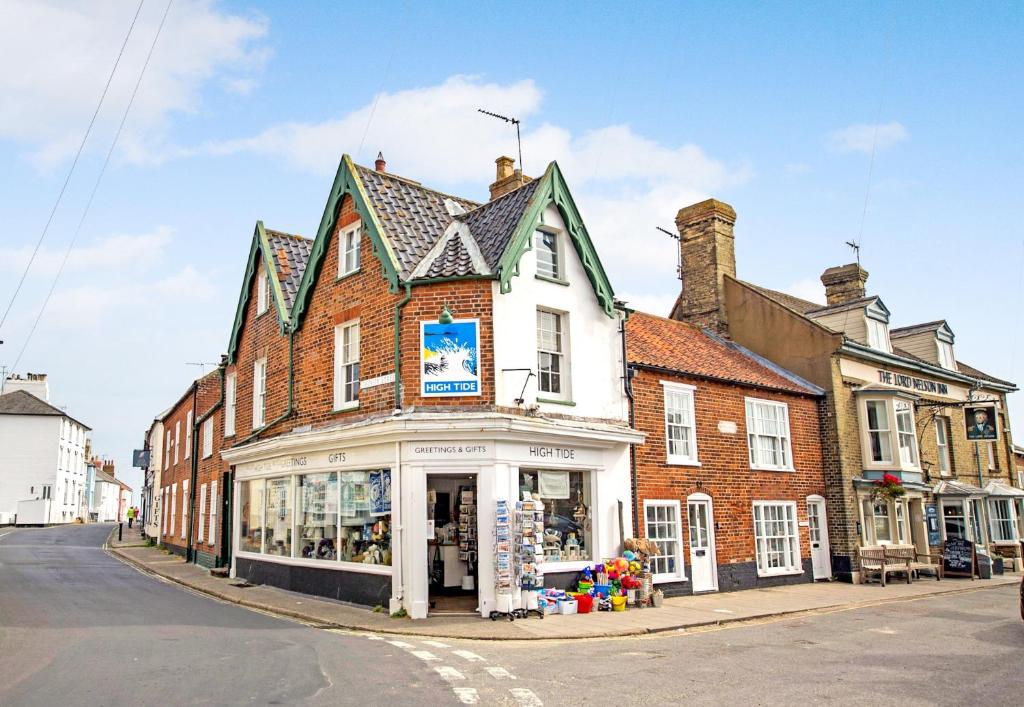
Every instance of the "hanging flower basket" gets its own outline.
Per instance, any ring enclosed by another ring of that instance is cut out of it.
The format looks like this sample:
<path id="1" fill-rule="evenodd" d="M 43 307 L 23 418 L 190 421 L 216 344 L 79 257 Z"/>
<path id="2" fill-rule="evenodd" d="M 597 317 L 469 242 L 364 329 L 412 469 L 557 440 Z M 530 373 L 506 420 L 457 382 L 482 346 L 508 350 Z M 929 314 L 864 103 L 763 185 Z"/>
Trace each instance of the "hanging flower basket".
<path id="1" fill-rule="evenodd" d="M 882 479 L 873 481 L 874 487 L 872 490 L 872 499 L 876 501 L 881 500 L 893 500 L 905 495 L 907 491 L 899 478 L 891 474 L 885 473 Z"/>

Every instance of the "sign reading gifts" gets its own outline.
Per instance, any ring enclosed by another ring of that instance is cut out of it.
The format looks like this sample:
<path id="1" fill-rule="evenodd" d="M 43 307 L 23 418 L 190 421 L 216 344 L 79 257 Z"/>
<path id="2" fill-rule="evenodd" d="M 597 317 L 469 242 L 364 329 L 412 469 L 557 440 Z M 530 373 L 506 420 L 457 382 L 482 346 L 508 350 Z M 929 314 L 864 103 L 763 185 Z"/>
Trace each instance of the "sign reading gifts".
<path id="1" fill-rule="evenodd" d="M 479 361 L 479 319 L 466 319 L 445 323 L 421 321 L 421 348 L 420 365 L 421 395 L 428 397 L 479 396 L 481 392 Z"/>

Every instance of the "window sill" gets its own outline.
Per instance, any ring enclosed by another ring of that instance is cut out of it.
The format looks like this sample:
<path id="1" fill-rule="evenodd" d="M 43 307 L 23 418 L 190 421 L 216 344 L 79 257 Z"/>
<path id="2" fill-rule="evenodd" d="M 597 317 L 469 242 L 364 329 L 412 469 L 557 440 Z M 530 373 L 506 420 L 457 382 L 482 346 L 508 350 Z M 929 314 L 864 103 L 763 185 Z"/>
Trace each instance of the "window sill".
<path id="1" fill-rule="evenodd" d="M 205 460 L 210 458 L 213 456 L 211 452 L 210 454 L 202 455 L 202 460 Z"/>
<path id="2" fill-rule="evenodd" d="M 236 434 L 237 433 L 233 432 L 229 434 L 225 434 L 222 438 L 226 440 L 229 439 L 234 438 Z"/>
<path id="3" fill-rule="evenodd" d="M 352 276 L 357 274 L 361 271 L 361 267 L 354 269 L 354 270 L 339 274 L 335 279 L 335 283 L 339 282 Z"/>
<path id="4" fill-rule="evenodd" d="M 795 473 L 795 468 L 791 467 L 779 467 L 752 465 L 748 468 L 753 471 L 780 472 L 791 473 Z"/>
<path id="5" fill-rule="evenodd" d="M 758 577 L 765 578 L 781 576 L 787 576 L 800 575 L 804 574 L 804 570 L 802 569 L 793 569 L 779 570 L 764 572 L 758 570 L 757 575 Z"/>
<path id="6" fill-rule="evenodd" d="M 684 575 L 657 575 L 653 575 L 652 580 L 654 584 L 679 582 L 688 582 L 688 578 Z"/>
<path id="7" fill-rule="evenodd" d="M 270 310 L 269 307 L 261 312 L 257 312 L 255 319 L 258 319 L 268 314 Z"/>
<path id="8" fill-rule="evenodd" d="M 551 404 L 576 407 L 576 403 L 570 400 L 562 400 L 543 398 L 536 398 L 537 403 L 547 404 Z"/>
<path id="9" fill-rule="evenodd" d="M 571 284 L 566 280 L 562 279 L 540 274 L 535 272 L 535 278 L 539 280 L 556 284 L 563 286 L 568 286 Z"/>
<path id="10" fill-rule="evenodd" d="M 684 459 L 676 458 L 667 458 L 665 464 L 673 466 L 696 467 L 700 467 L 703 465 L 697 460 Z"/>
<path id="11" fill-rule="evenodd" d="M 359 401 L 355 400 L 344 403 L 339 406 L 336 406 L 332 412 L 332 414 L 338 414 L 358 409 L 359 405 Z"/>

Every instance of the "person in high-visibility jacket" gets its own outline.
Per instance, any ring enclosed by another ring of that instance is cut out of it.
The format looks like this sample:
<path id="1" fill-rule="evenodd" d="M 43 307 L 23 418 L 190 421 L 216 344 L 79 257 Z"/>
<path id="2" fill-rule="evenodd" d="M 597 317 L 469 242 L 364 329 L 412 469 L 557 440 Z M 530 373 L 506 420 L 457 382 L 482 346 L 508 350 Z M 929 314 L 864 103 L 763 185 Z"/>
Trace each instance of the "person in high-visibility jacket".
<path id="1" fill-rule="evenodd" d="M 135 511 L 134 507 L 129 507 L 127 510 L 127 516 L 129 528 L 131 528 L 135 517 Z"/>

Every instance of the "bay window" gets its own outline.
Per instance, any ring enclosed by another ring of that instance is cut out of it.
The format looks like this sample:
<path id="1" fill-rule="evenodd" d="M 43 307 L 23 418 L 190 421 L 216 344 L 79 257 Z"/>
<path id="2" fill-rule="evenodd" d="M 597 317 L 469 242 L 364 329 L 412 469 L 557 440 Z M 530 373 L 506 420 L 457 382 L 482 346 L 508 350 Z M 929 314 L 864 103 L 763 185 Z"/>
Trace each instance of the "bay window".
<path id="1" fill-rule="evenodd" d="M 892 543 L 892 531 L 890 522 L 889 505 L 887 501 L 880 501 L 872 504 L 872 518 L 875 540 L 877 544 Z"/>
<path id="2" fill-rule="evenodd" d="M 876 463 L 892 463 L 892 458 L 890 430 L 888 420 L 887 407 L 885 401 L 871 400 L 866 402 L 867 422 L 867 429 L 871 453 L 870 460 Z"/>
<path id="3" fill-rule="evenodd" d="M 870 391 L 875 394 L 871 398 L 862 397 L 858 402 L 864 464 L 866 468 L 919 471 L 919 453 L 916 436 L 915 410 L 913 400 L 899 394 L 879 395 L 877 391 Z"/>
<path id="4" fill-rule="evenodd" d="M 663 391 L 666 438 L 666 461 L 670 464 L 698 464 L 694 403 L 695 387 L 688 385 L 662 382 Z"/>
<path id="5" fill-rule="evenodd" d="M 527 492 L 544 503 L 544 531 L 543 542 L 545 562 L 573 562 L 594 560 L 591 513 L 592 471 L 536 470 L 520 470 L 520 496 Z"/>
<path id="6" fill-rule="evenodd" d="M 989 506 L 991 538 L 993 542 L 1016 542 L 1017 538 L 1013 504 L 1009 498 L 991 498 L 989 502 Z"/>
<path id="7" fill-rule="evenodd" d="M 753 506 L 757 571 L 759 576 L 767 576 L 802 572 L 800 557 L 795 502 L 755 502 Z"/>
<path id="8" fill-rule="evenodd" d="M 644 500 L 645 537 L 655 542 L 659 549 L 659 554 L 651 556 L 650 560 L 655 582 L 664 581 L 677 581 L 685 579 L 682 549 L 682 530 L 680 501 L 676 500 Z M 691 538 L 694 531 L 691 527 Z"/>
<path id="9" fill-rule="evenodd" d="M 746 416 L 750 467 L 756 469 L 781 470 L 792 470 L 788 408 L 787 404 L 770 401 L 746 398 Z"/>

